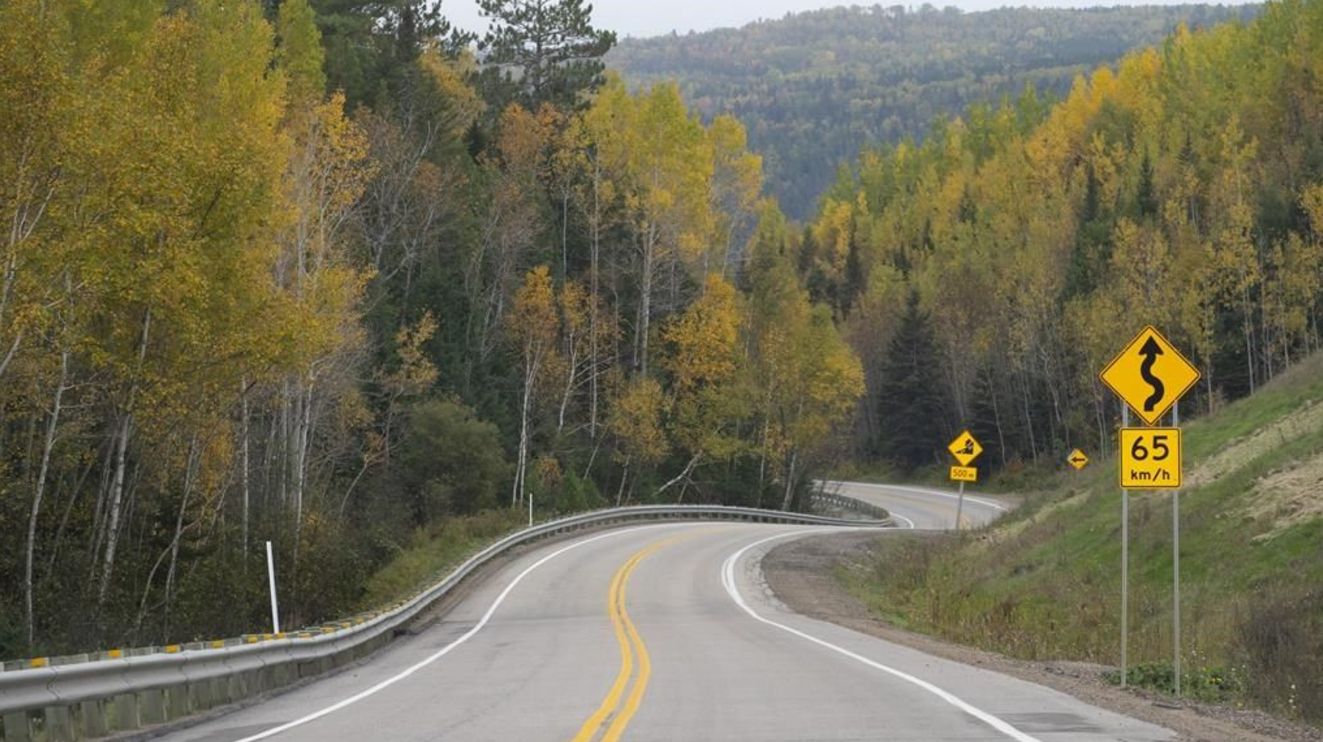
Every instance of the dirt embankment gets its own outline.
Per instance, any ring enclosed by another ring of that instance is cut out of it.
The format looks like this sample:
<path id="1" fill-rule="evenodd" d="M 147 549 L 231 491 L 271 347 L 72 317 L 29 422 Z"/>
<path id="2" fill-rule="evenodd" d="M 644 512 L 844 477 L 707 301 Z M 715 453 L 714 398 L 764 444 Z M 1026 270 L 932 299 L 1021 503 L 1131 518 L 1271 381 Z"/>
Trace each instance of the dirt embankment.
<path id="1" fill-rule="evenodd" d="M 777 546 L 764 557 L 762 566 L 767 582 L 777 598 L 795 611 L 944 658 L 989 669 L 1059 690 L 1093 705 L 1169 728 L 1178 734 L 1180 739 L 1195 742 L 1266 741 L 1323 742 L 1323 732 L 1277 719 L 1261 712 L 1193 702 L 1176 705 L 1161 696 L 1140 691 L 1122 690 L 1105 682 L 1100 675 L 1108 668 L 1090 663 L 1059 661 L 1023 661 L 896 628 L 878 619 L 835 578 L 839 566 L 864 564 L 874 559 L 873 548 L 884 535 L 858 533 L 811 536 Z"/>

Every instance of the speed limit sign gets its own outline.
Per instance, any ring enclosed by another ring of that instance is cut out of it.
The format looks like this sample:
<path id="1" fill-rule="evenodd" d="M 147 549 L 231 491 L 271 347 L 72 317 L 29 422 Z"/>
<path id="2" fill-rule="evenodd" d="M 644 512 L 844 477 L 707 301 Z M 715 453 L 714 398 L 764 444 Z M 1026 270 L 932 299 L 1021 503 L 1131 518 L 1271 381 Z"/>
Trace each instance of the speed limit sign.
<path id="1" fill-rule="evenodd" d="M 1181 430 L 1177 428 L 1121 428 L 1120 433 L 1120 484 L 1123 489 L 1147 490 L 1160 489 L 1178 489 L 1181 485 L 1182 474 L 1181 459 Z"/>

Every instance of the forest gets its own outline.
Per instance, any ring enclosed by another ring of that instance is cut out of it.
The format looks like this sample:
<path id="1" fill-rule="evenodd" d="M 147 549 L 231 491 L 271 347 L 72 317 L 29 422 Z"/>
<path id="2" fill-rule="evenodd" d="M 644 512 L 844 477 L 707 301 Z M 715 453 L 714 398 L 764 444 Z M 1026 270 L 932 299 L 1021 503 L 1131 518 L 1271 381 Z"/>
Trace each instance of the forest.
<path id="1" fill-rule="evenodd" d="M 481 0 L 493 30 L 480 39 L 450 29 L 439 6 L 420 0 L 102 0 L 5 0 L 0 11 L 0 534 L 0 657 L 232 636 L 267 625 L 263 542 L 274 543 L 285 625 L 296 627 L 368 607 L 372 575 L 422 541 L 502 517 L 506 527 L 588 508 L 635 502 L 705 502 L 799 509 L 812 478 L 847 460 L 904 474 L 934 466 L 951 432 L 970 425 L 988 450 L 981 462 L 1006 474 L 1055 465 L 1075 445 L 1106 456 L 1120 411 L 1095 374 L 1139 325 L 1156 323 L 1199 365 L 1204 378 L 1181 412 L 1192 417 L 1252 392 L 1319 347 L 1323 259 L 1323 0 L 1280 0 L 1249 20 L 1177 29 L 1160 43 L 1076 75 L 1058 101 L 1033 87 L 938 120 L 916 140 L 876 144 L 826 184 L 810 217 L 797 223 L 779 209 L 752 134 L 737 117 L 692 106 L 674 80 L 639 87 L 604 67 L 613 38 L 578 0 L 560 0 L 535 20 L 514 0 Z"/>
<path id="2" fill-rule="evenodd" d="M 1119 403 L 1096 379 L 1100 370 L 1145 323 L 1159 326 L 1202 372 L 1202 381 L 1180 408 L 1182 419 L 1206 413 L 1258 389 L 1320 346 L 1320 303 L 1323 286 L 1323 1 L 1285 0 L 1265 5 L 1261 18 L 1197 31 L 1182 26 L 1162 43 L 1077 77 L 1064 100 L 1050 107 L 1031 91 L 1001 106 L 979 104 L 933 128 L 921 143 L 871 149 L 829 189 L 801 240 L 800 267 L 815 298 L 830 305 L 864 364 L 867 393 L 855 436 L 859 457 L 887 459 L 905 469 L 937 465 L 951 432 L 970 425 L 987 449 L 982 460 L 989 468 L 1016 471 L 1028 466 L 1059 467 L 1073 446 L 1104 456 L 1112 449 Z"/>
<path id="3" fill-rule="evenodd" d="M 441 527 L 502 510 L 538 520 L 589 507 L 664 499 L 793 508 L 831 451 L 836 420 L 848 419 L 864 389 L 861 363 L 839 333 L 828 305 L 812 302 L 792 252 L 796 233 L 764 194 L 761 165 L 736 118 L 698 119 L 670 82 L 632 92 L 600 62 L 615 36 L 593 27 L 587 4 L 561 0 L 533 19 L 519 1 L 481 0 L 493 30 L 480 40 L 451 30 L 437 5 L 419 0 L 102 0 L 5 0 L 0 18 L 0 434 L 0 657 L 15 657 L 236 635 L 267 626 L 264 542 L 274 543 L 284 625 L 294 627 L 363 609 L 371 573 Z"/>
<path id="4" fill-rule="evenodd" d="M 940 10 L 926 3 L 921 6 L 851 6 L 795 14 L 734 29 L 622 41 L 606 58 L 634 86 L 675 79 L 694 107 L 706 117 L 732 113 L 748 127 L 750 147 L 764 155 L 768 189 L 789 216 L 804 221 L 813 215 L 820 195 L 832 184 L 838 166 L 855 160 L 863 148 L 923 138 L 934 120 L 958 114 L 969 105 L 1015 97 L 1030 85 L 1044 98 L 1058 99 L 1068 93 L 1074 76 L 1113 62 L 1132 49 L 1159 43 L 1181 23 L 1197 29 L 1230 20 L 1253 18 L 1260 6 L 1162 5 L 1079 9 L 1009 8 L 965 14 L 951 6 Z"/>

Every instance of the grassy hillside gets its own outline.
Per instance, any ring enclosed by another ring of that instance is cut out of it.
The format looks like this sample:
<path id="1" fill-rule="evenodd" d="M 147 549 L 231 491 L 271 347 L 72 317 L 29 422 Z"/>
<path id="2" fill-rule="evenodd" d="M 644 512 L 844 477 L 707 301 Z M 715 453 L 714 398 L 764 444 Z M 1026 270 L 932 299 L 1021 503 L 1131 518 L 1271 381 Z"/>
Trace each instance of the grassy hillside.
<path id="1" fill-rule="evenodd" d="M 1063 95 L 1076 75 L 1115 60 L 1133 48 L 1158 43 L 1180 23 L 1200 27 L 1257 14 L 1257 6 L 1230 7 L 1203 5 L 1097 8 L 1079 10 L 1015 8 L 970 13 L 924 6 L 916 11 L 899 6 L 845 7 L 795 14 L 734 29 L 624 41 L 606 58 L 632 85 L 678 79 L 686 97 L 706 116 L 732 111 L 748 126 L 751 147 L 765 155 L 769 188 L 792 218 L 808 219 L 818 196 L 830 186 L 839 163 L 853 162 L 864 144 L 893 144 L 906 137 L 922 138 L 934 118 L 957 114 L 975 102 L 995 102 L 1032 84 L 1045 94 Z"/>
<path id="2" fill-rule="evenodd" d="M 1187 489 L 1181 495 L 1182 626 L 1187 687 L 1203 696 L 1242 699 L 1294 716 L 1323 721 L 1323 355 L 1315 355 L 1259 392 L 1185 427 Z M 1062 472 L 1049 490 L 1027 496 L 1026 505 L 990 529 L 961 537 L 884 539 L 875 562 L 842 574 L 847 584 L 879 613 L 900 625 L 1024 658 L 1059 658 L 1115 664 L 1119 658 L 1120 500 L 1114 459 L 1098 457 L 1085 473 Z M 1131 677 L 1161 687 L 1170 683 L 1171 612 L 1171 495 L 1138 494 L 1131 497 L 1131 663 L 1153 663 Z"/>

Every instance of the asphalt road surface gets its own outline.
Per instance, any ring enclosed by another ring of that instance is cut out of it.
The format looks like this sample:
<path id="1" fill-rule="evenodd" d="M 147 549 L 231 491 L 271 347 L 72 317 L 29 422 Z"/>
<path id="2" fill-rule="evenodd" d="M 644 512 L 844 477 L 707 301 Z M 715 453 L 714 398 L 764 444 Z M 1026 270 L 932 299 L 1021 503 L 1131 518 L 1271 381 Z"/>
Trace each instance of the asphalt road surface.
<path id="1" fill-rule="evenodd" d="M 780 742 L 794 740 L 1017 740 L 1021 741 L 1171 740 L 1169 731 L 1093 707 L 1049 688 L 939 658 L 787 611 L 766 592 L 758 565 L 762 553 L 782 540 L 824 529 L 795 526 L 691 523 L 647 525 L 606 531 L 548 544 L 515 558 L 478 586 L 439 622 L 392 645 L 359 666 L 169 736 L 174 740 L 371 740 L 540 741 L 639 740 Z M 918 491 L 862 487 L 870 498 L 920 527 L 950 527 L 955 513 L 946 498 Z M 966 501 L 966 513 L 974 519 L 994 517 L 1000 508 Z"/>

